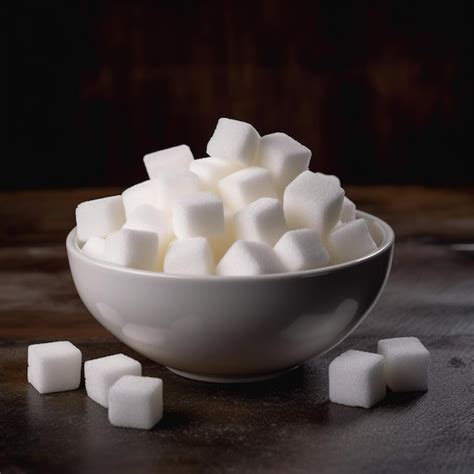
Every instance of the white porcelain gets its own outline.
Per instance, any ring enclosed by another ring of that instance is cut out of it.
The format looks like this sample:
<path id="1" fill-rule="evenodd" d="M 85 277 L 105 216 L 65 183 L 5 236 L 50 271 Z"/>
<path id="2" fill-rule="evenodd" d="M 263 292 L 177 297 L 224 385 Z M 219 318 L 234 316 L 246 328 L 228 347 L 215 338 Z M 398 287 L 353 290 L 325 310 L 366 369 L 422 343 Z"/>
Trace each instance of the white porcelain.
<path id="1" fill-rule="evenodd" d="M 376 251 L 356 260 L 328 267 L 300 272 L 249 277 L 186 277 L 131 269 L 99 261 L 81 252 L 75 228 L 69 233 L 66 243 L 71 272 L 79 295 L 91 314 L 116 337 L 138 352 L 182 375 L 199 380 L 223 382 L 261 380 L 294 367 L 333 348 L 352 332 L 374 306 L 385 284 L 390 270 L 394 244 L 394 232 L 383 220 L 359 211 L 358 216 L 378 223 L 385 233 L 384 240 Z"/>

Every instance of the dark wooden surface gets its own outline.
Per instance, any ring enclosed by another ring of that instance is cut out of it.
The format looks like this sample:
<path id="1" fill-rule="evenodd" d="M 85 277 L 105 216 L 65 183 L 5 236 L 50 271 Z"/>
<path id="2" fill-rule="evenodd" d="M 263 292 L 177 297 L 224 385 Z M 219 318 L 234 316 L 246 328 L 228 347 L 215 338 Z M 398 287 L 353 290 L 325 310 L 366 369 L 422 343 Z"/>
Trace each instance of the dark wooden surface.
<path id="1" fill-rule="evenodd" d="M 193 382 L 179 377 L 128 349 L 99 326 L 82 305 L 71 282 L 64 246 L 65 233 L 73 226 L 73 207 L 81 200 L 114 192 L 111 188 L 68 191 L 0 193 L 0 472 L 174 472 L 287 473 L 298 472 L 347 473 L 473 473 L 474 469 L 474 253 L 465 245 L 474 242 L 474 189 L 439 189 L 374 187 L 348 189 L 360 208 L 379 215 L 393 225 L 397 238 L 394 266 L 384 294 L 365 322 L 336 349 L 287 375 L 265 383 L 228 386 Z M 82 350 L 86 360 L 120 351 L 139 359 L 144 365 L 144 374 L 163 378 L 165 391 L 165 417 L 151 432 L 115 428 L 108 424 L 106 411 L 87 398 L 83 387 L 76 391 L 40 396 L 26 381 L 26 359 L 28 343 L 69 339 Z M 389 394 L 382 403 L 370 410 L 339 406 L 328 402 L 327 369 L 331 359 L 349 348 L 375 351 L 377 339 L 405 335 L 419 336 L 432 354 L 431 387 L 427 393 Z"/>

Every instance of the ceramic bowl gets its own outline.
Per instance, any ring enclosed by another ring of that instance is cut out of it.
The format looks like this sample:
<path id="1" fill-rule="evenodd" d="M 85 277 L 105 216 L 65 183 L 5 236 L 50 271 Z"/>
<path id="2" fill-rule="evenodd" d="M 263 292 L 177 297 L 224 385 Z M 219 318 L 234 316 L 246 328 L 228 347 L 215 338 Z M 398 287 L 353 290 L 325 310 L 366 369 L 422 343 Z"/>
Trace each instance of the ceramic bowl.
<path id="1" fill-rule="evenodd" d="M 277 375 L 329 350 L 338 344 L 356 328 L 373 307 L 384 286 L 390 271 L 394 244 L 394 233 L 390 226 L 380 219 L 358 211 L 358 216 L 378 223 L 384 232 L 383 241 L 373 253 L 353 261 L 309 271 L 248 277 L 187 277 L 132 269 L 98 261 L 81 252 L 74 228 L 68 235 L 66 245 L 72 276 L 79 295 L 90 313 L 115 336 L 131 348 L 183 376 L 199 380 L 217 382 L 238 382 L 260 380 Z"/>

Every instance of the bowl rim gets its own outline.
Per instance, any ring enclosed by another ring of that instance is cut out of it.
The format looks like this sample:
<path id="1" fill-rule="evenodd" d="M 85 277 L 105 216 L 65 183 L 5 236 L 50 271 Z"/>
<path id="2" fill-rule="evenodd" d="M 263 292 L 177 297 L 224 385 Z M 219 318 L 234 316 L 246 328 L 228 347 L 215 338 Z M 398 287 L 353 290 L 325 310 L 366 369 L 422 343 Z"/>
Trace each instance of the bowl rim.
<path id="1" fill-rule="evenodd" d="M 378 223 L 384 229 L 384 239 L 381 245 L 374 251 L 366 255 L 356 259 L 341 263 L 313 269 L 294 272 L 275 273 L 269 274 L 249 276 L 191 275 L 168 274 L 161 272 L 137 269 L 127 267 L 103 261 L 96 259 L 82 252 L 78 244 L 77 232 L 75 226 L 68 234 L 66 240 L 66 245 L 67 251 L 86 262 L 104 268 L 124 273 L 145 276 L 151 278 L 171 280 L 190 281 L 197 281 L 228 282 L 243 281 L 247 282 L 282 279 L 295 279 L 304 278 L 338 272 L 349 267 L 357 266 L 375 258 L 390 249 L 393 245 L 395 241 L 395 235 L 392 227 L 383 220 L 376 216 L 362 211 L 356 210 L 356 216 Z"/>

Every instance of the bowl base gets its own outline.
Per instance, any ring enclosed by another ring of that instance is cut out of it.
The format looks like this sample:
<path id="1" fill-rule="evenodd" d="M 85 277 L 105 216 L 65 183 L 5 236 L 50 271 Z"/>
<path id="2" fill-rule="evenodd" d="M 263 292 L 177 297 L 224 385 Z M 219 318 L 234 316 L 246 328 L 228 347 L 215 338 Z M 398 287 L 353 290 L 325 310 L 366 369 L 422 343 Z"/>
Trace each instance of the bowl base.
<path id="1" fill-rule="evenodd" d="M 264 381 L 270 379 L 277 377 L 295 369 L 300 366 L 294 366 L 294 367 L 266 374 L 259 375 L 253 376 L 242 376 L 244 377 L 237 376 L 233 377 L 217 376 L 212 376 L 201 374 L 191 373 L 179 370 L 169 367 L 167 367 L 170 371 L 182 377 L 193 380 L 198 381 L 212 383 L 248 383 Z"/>

